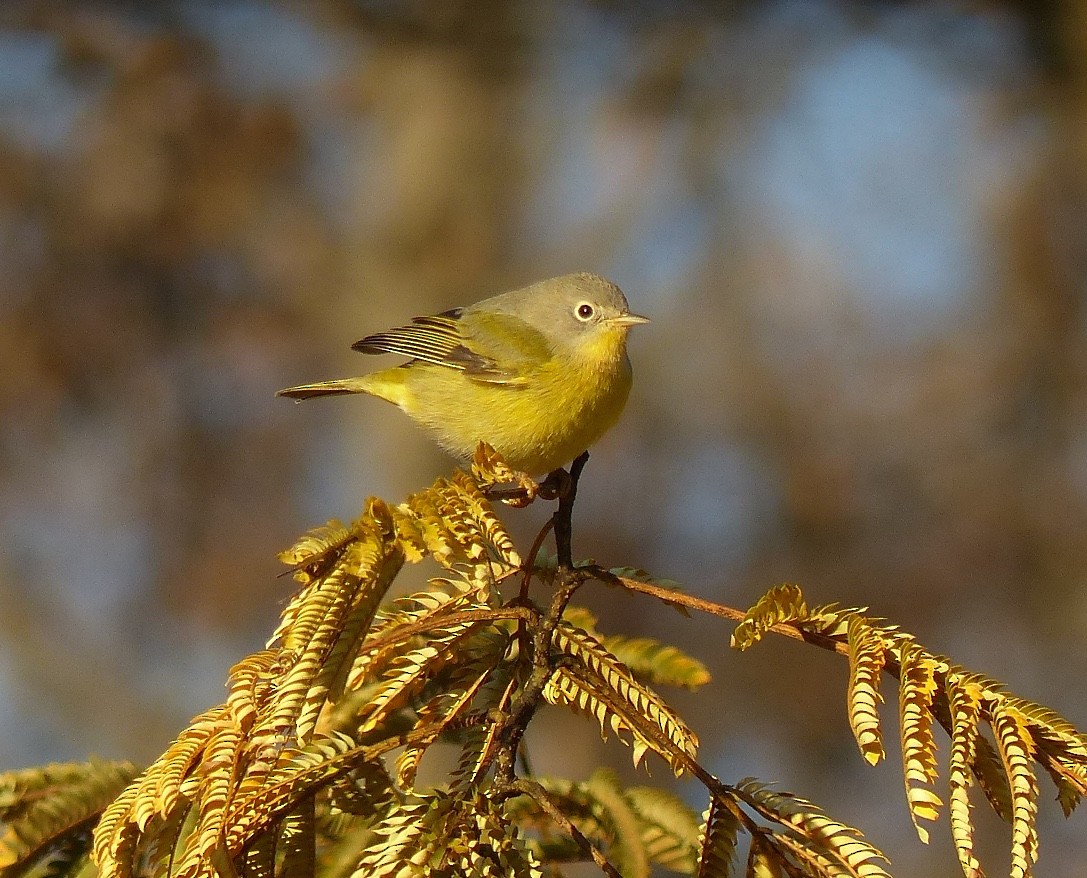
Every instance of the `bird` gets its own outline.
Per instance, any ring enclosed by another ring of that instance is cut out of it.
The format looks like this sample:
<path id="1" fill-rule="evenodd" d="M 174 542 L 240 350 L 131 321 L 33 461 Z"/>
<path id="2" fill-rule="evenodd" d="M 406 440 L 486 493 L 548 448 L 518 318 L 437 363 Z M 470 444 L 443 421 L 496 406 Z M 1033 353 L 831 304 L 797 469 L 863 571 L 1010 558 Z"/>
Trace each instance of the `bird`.
<path id="1" fill-rule="evenodd" d="M 299 385 L 280 390 L 277 395 L 297 400 L 362 392 L 391 402 L 431 434 L 441 448 L 462 461 L 470 458 L 482 440 L 492 446 L 513 469 L 532 475 L 552 473 L 585 451 L 616 423 L 626 404 L 633 380 L 626 344 L 630 328 L 650 321 L 631 311 L 622 290 L 612 282 L 594 273 L 582 272 L 551 278 L 432 316 L 416 317 L 408 324 L 364 337 L 351 347 L 365 354 L 395 354 L 408 358 L 405 363 L 361 376 Z"/>

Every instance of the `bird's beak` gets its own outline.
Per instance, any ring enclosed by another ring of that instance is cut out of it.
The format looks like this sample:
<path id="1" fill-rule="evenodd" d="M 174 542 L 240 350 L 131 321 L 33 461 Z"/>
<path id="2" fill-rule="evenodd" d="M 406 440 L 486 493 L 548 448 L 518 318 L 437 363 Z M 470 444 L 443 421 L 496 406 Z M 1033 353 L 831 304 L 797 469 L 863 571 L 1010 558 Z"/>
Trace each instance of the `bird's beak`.
<path id="1" fill-rule="evenodd" d="M 646 317 L 632 313 L 627 313 L 611 318 L 608 322 L 616 326 L 627 327 L 648 323 L 650 319 Z"/>

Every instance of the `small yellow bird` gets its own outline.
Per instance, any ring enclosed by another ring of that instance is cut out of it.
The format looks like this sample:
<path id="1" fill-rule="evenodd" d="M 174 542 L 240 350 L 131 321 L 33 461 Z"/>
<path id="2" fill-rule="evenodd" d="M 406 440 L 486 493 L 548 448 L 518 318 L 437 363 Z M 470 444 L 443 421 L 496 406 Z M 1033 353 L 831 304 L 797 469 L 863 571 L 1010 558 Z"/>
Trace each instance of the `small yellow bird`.
<path id="1" fill-rule="evenodd" d="M 460 459 L 469 459 L 482 439 L 496 449 L 511 467 L 533 475 L 545 474 L 568 463 L 598 440 L 620 417 L 633 380 L 625 343 L 630 328 L 649 319 L 630 312 L 625 296 L 616 285 L 593 273 L 576 273 L 550 279 L 430 317 L 415 318 L 412 323 L 356 341 L 352 349 L 369 354 L 393 353 L 411 358 L 407 363 L 360 377 L 306 384 L 281 390 L 278 395 L 296 399 L 363 392 L 391 402 L 432 433 L 441 447 Z"/>

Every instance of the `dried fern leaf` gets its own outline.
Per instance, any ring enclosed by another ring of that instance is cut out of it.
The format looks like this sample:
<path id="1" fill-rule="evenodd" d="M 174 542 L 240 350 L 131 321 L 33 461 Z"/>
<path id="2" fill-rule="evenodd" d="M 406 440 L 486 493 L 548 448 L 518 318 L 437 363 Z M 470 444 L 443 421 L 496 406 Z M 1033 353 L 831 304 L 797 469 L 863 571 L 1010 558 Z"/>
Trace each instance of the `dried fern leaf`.
<path id="1" fill-rule="evenodd" d="M 808 610 L 799 586 L 792 584 L 781 584 L 770 589 L 748 610 L 744 620 L 734 630 L 731 639 L 731 647 L 740 650 L 746 650 L 758 642 L 768 630 L 779 623 L 803 621 L 808 618 Z"/>
<path id="2" fill-rule="evenodd" d="M 125 788 L 104 811 L 96 826 L 92 842 L 92 857 L 102 878 L 127 878 L 132 872 L 131 854 L 135 846 L 138 831 L 135 823 L 131 818 L 132 807 L 140 788 L 138 781 Z"/>
<path id="3" fill-rule="evenodd" d="M 999 702 L 993 706 L 990 722 L 1011 788 L 1013 808 L 1011 864 L 1011 878 L 1029 878 L 1038 853 L 1037 814 L 1038 785 L 1033 763 L 1034 747 L 1025 718 L 1004 703 Z"/>
<path id="4" fill-rule="evenodd" d="M 449 799 L 439 797 L 438 802 L 426 799 L 405 803 L 395 809 L 375 828 L 373 842 L 362 852 L 351 878 L 405 878 L 429 875 L 434 845 L 426 840 L 434 838 L 434 824 L 439 823 L 449 809 Z"/>
<path id="5" fill-rule="evenodd" d="M 599 804 L 611 840 L 605 852 L 609 860 L 614 863 L 624 878 L 650 878 L 650 858 L 643 842 L 641 825 L 636 813 L 624 795 L 617 775 L 609 769 L 596 769 L 585 784 L 585 793 Z"/>
<path id="6" fill-rule="evenodd" d="M 368 541 L 359 541 L 350 548 L 344 561 L 352 566 L 347 575 L 357 577 L 357 585 L 350 593 L 349 605 L 342 611 L 325 620 L 314 638 L 310 650 L 319 663 L 316 673 L 312 677 L 296 724 L 299 740 L 306 741 L 314 730 L 318 717 L 330 698 L 334 700 L 342 696 L 351 667 L 359 646 L 372 622 L 378 606 L 402 566 L 404 557 L 399 548 Z"/>
<path id="7" fill-rule="evenodd" d="M 817 876 L 817 878 L 856 878 L 854 872 L 826 854 L 807 839 L 787 830 L 780 832 L 772 832 L 765 840 L 769 847 L 774 848 L 778 858 L 776 862 L 782 873 L 791 876 Z"/>
<path id="8" fill-rule="evenodd" d="M 453 475 L 453 485 L 458 489 L 458 496 L 483 542 L 489 549 L 493 557 L 510 568 L 520 568 L 523 563 L 512 538 L 490 503 L 481 492 L 478 483 L 464 473 L 459 471 Z"/>
<path id="9" fill-rule="evenodd" d="M 459 564 L 475 567 L 481 565 L 481 574 L 485 576 L 490 564 L 513 568 L 520 567 L 520 560 L 506 531 L 475 483 L 461 473 L 452 481 L 440 478 L 430 488 L 412 495 L 392 511 L 397 534 L 413 553 L 428 552 L 444 567 L 452 568 Z"/>
<path id="10" fill-rule="evenodd" d="M 402 644 L 413 636 L 413 626 L 417 629 L 446 615 L 479 606 L 473 602 L 470 596 L 437 591 L 416 593 L 396 600 L 391 606 L 379 610 L 371 627 L 359 650 L 348 675 L 346 685 L 347 690 L 357 689 L 368 680 L 379 679 L 387 663 L 396 657 L 402 649 Z M 402 641 L 396 638 L 397 628 L 404 632 Z"/>
<path id="11" fill-rule="evenodd" d="M 407 746 L 396 761 L 395 779 L 399 787 L 411 793 L 419 763 L 424 753 L 459 716 L 470 706 L 490 675 L 489 668 L 467 685 L 439 693 L 417 711 L 417 728 L 425 728 L 430 730 L 426 737 L 414 744 Z"/>
<path id="12" fill-rule="evenodd" d="M 697 815 L 683 800 L 671 793 L 654 787 L 636 786 L 625 789 L 624 794 L 641 825 L 642 842 L 652 862 L 668 869 L 686 874 L 693 874 L 697 864 L 699 845 L 700 824 Z"/>
<path id="13" fill-rule="evenodd" d="M 699 851 L 696 878 L 732 878 L 733 868 L 738 836 L 741 826 L 738 818 L 727 802 L 712 796 L 708 807 L 702 818 L 703 823 L 699 838 Z"/>
<path id="14" fill-rule="evenodd" d="M 307 583 L 323 575 L 323 568 L 327 566 L 354 537 L 353 531 L 338 520 L 331 520 L 325 525 L 312 529 L 303 536 L 290 548 L 280 553 L 277 557 L 285 564 L 298 568 L 302 576 L 301 582 Z"/>
<path id="15" fill-rule="evenodd" d="M 405 705 L 449 662 L 457 658 L 459 645 L 490 624 L 483 622 L 452 625 L 447 629 L 435 629 L 429 632 L 427 641 L 422 645 L 399 655 L 388 668 L 359 716 L 359 734 L 365 734 L 374 730 L 392 713 Z"/>
<path id="16" fill-rule="evenodd" d="M 226 707 L 235 725 L 242 730 L 249 731 L 258 715 L 260 703 L 264 701 L 272 681 L 279 671 L 278 664 L 280 651 L 275 649 L 265 649 L 252 654 L 235 664 L 230 670 L 228 677 L 228 694 Z"/>
<path id="17" fill-rule="evenodd" d="M 978 733 L 975 743 L 974 759 L 971 765 L 974 777 L 994 812 L 1005 822 L 1011 824 L 1013 817 L 1013 808 L 1011 788 L 1002 760 L 997 750 L 984 733 L 983 727 Z M 985 711 L 983 700 L 983 716 Z"/>
<path id="18" fill-rule="evenodd" d="M 243 853 L 241 873 L 244 878 L 274 878 L 276 861 L 277 837 L 274 833 L 269 832 L 258 836 L 246 849 Z"/>
<path id="19" fill-rule="evenodd" d="M 938 775 L 935 738 L 933 732 L 932 700 L 936 690 L 937 661 L 912 640 L 905 640 L 899 648 L 900 677 L 899 706 L 900 734 L 906 796 L 911 819 L 921 842 L 928 845 L 930 839 L 929 830 L 919 822 L 938 820 L 942 801 L 932 787 Z"/>
<path id="20" fill-rule="evenodd" d="M 469 804 L 464 824 L 457 836 L 447 844 L 444 865 L 452 866 L 456 875 L 478 875 L 482 878 L 541 878 L 542 872 L 533 853 L 520 837 L 516 826 L 506 816 L 502 808 L 481 795 Z"/>
<path id="21" fill-rule="evenodd" d="M 614 655 L 638 678 L 655 685 L 671 685 L 694 691 L 709 682 L 710 674 L 704 664 L 675 647 L 647 637 L 627 638 L 616 635 L 597 635 L 605 648 Z"/>
<path id="22" fill-rule="evenodd" d="M 244 741 L 239 732 L 232 727 L 219 728 L 208 743 L 205 757 L 198 767 L 200 781 L 195 803 L 197 818 L 193 831 L 186 840 L 176 872 L 179 878 L 190 878 L 208 873 L 211 868 L 212 857 L 219 847 L 226 819 L 227 810 L 232 800 L 239 775 Z"/>
<path id="23" fill-rule="evenodd" d="M 353 739 L 344 734 L 317 735 L 303 748 L 286 751 L 275 769 L 260 786 L 247 793 L 244 786 L 231 802 L 224 824 L 221 844 L 232 857 L 261 832 L 281 819 L 300 800 L 313 794 L 319 786 L 325 785 L 353 770 L 365 770 L 367 748 L 358 746 Z"/>
<path id="24" fill-rule="evenodd" d="M 277 740 L 293 734 L 301 744 L 309 738 L 315 716 L 314 703 L 308 699 L 312 686 L 334 644 L 348 610 L 360 585 L 360 580 L 341 564 L 321 581 L 320 588 L 311 588 L 309 600 L 300 608 L 294 624 L 284 635 L 284 647 L 281 661 L 285 669 L 275 682 L 275 698 L 265 705 L 259 722 L 254 729 L 254 737 L 270 736 Z M 357 550 L 357 542 L 348 547 L 349 552 Z"/>
<path id="25" fill-rule="evenodd" d="M 757 835 L 751 838 L 748 855 L 746 871 L 747 878 L 793 878 L 786 862 L 780 851 L 765 836 Z"/>
<path id="26" fill-rule="evenodd" d="M 159 814 L 165 816 L 171 812 L 180 798 L 183 780 L 187 777 L 214 734 L 230 720 L 225 706 L 217 706 L 194 718 L 189 725 L 175 740 L 155 764 L 155 784 L 153 798 Z"/>
<path id="27" fill-rule="evenodd" d="M 849 870 L 848 874 L 869 878 L 891 878 L 882 866 L 888 862 L 884 855 L 865 840 L 860 830 L 831 819 L 815 804 L 789 793 L 774 791 L 752 779 L 746 779 L 733 789 L 739 798 L 765 818 L 787 826 L 806 842 L 808 847 Z"/>
<path id="28" fill-rule="evenodd" d="M 1029 728 L 1031 736 L 1041 749 L 1077 760 L 1087 765 L 1087 737 L 1063 717 L 1048 707 L 1005 693 L 1001 699 L 1009 709 L 1014 710 Z"/>
<path id="29" fill-rule="evenodd" d="M 130 782 L 138 771 L 130 762 L 95 761 L 64 765 L 57 764 L 0 775 L 0 797 L 3 813 L 3 832 L 0 836 L 0 870 L 29 871 L 34 862 L 51 859 L 70 864 L 81 857 L 87 848 L 85 835 L 98 816 Z"/>
<path id="30" fill-rule="evenodd" d="M 698 737 L 669 706 L 652 690 L 635 679 L 629 670 L 594 637 L 587 632 L 560 621 L 553 634 L 553 644 L 560 653 L 575 660 L 577 665 L 564 669 L 570 673 L 566 677 L 579 683 L 589 683 L 593 695 L 600 701 L 595 707 L 604 709 L 604 716 L 600 716 L 602 731 L 606 731 L 607 714 L 617 718 L 622 714 L 621 722 L 636 733 L 634 749 L 636 766 L 642 757 L 636 742 L 642 740 L 669 762 L 677 775 L 685 770 L 683 760 L 670 751 L 673 746 L 692 759 L 697 757 Z M 656 734 L 645 736 L 646 725 L 661 733 L 665 740 L 659 743 Z"/>
<path id="31" fill-rule="evenodd" d="M 280 874 L 292 878 L 313 878 L 316 872 L 316 840 L 314 806 L 313 796 L 309 796 L 300 800 L 292 810 L 282 821 L 278 847 L 281 852 Z"/>
<path id="32" fill-rule="evenodd" d="M 879 687 L 881 675 L 886 660 L 885 641 L 879 631 L 863 616 L 856 615 L 851 618 L 847 629 L 850 669 L 847 699 L 850 725 L 863 757 L 869 764 L 876 765 L 884 756 L 878 706 L 883 700 Z"/>
<path id="33" fill-rule="evenodd" d="M 948 674 L 946 689 L 952 726 L 949 765 L 949 815 L 952 835 L 958 858 L 966 878 L 982 878 L 983 872 L 975 854 L 969 790 L 973 779 L 972 766 L 974 761 L 981 717 L 981 686 L 966 675 Z"/>
<path id="34" fill-rule="evenodd" d="M 802 626 L 804 630 L 821 634 L 828 637 L 844 639 L 847 634 L 849 622 L 854 616 L 867 614 L 869 608 L 865 606 L 857 607 L 842 607 L 836 603 L 831 603 L 812 608 Z"/>
<path id="35" fill-rule="evenodd" d="M 1043 766 L 1047 771 L 1058 791 L 1057 799 L 1062 808 L 1065 818 L 1069 817 L 1081 801 L 1082 796 L 1087 795 L 1087 764 L 1068 762 L 1057 757 L 1043 761 Z"/>

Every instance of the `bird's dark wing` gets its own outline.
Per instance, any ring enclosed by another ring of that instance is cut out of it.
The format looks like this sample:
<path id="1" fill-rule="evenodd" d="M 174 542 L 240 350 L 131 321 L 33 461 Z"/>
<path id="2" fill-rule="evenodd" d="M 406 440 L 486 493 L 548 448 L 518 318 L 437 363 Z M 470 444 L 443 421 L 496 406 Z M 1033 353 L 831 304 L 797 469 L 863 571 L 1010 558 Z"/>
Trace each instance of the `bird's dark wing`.
<path id="1" fill-rule="evenodd" d="M 466 337 L 461 319 L 464 309 L 454 309 L 434 316 L 414 318 L 411 324 L 395 328 L 363 338 L 351 346 L 354 350 L 369 354 L 394 353 L 417 360 L 461 371 L 473 379 L 490 383 L 518 384 L 522 380 L 518 369 L 500 363 L 484 351 L 474 338 Z"/>

